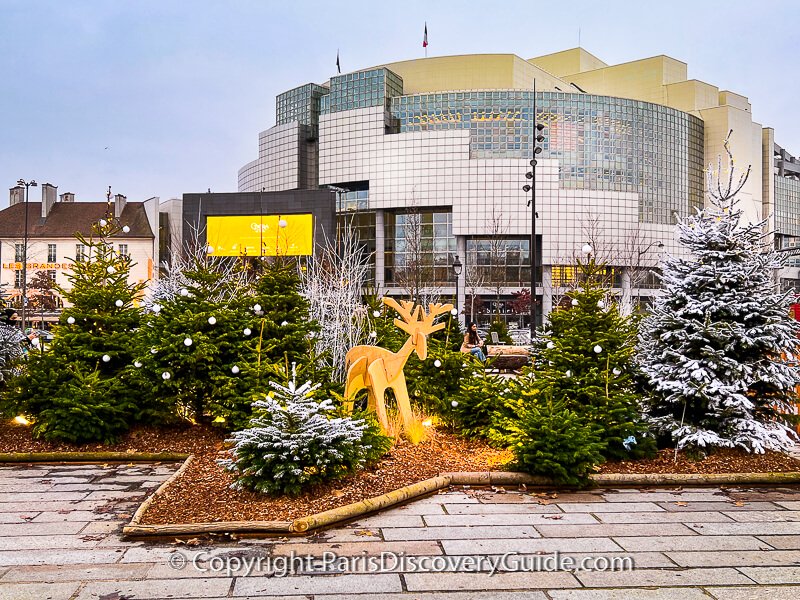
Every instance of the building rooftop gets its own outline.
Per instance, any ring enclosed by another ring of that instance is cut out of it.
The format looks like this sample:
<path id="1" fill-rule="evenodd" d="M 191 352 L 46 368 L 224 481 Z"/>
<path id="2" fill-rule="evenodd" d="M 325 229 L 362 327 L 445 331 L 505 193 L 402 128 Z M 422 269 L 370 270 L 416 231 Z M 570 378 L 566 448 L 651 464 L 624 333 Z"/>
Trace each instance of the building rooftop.
<path id="1" fill-rule="evenodd" d="M 89 235 L 93 224 L 108 216 L 110 206 L 105 202 L 55 202 L 46 220 L 41 217 L 42 210 L 41 202 L 28 202 L 28 236 L 34 238 L 55 238 L 72 237 L 77 233 Z M 119 232 L 114 238 L 154 238 L 145 210 L 142 202 L 127 202 L 119 220 L 121 224 L 130 227 L 130 233 Z M 25 233 L 25 203 L 18 203 L 0 211 L 0 238 L 23 238 Z M 113 215 L 114 207 L 111 203 L 110 211 Z"/>

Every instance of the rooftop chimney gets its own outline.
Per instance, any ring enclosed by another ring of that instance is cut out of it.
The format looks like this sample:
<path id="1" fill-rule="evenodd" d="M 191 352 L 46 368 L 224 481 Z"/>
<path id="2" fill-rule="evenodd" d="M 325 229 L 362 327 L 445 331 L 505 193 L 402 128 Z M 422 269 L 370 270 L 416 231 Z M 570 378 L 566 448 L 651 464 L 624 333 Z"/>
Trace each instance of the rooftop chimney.
<path id="1" fill-rule="evenodd" d="M 115 212 L 115 216 L 118 220 L 121 216 L 123 211 L 126 204 L 126 196 L 119 194 L 114 195 Z"/>
<path id="2" fill-rule="evenodd" d="M 17 186 L 10 188 L 10 201 L 9 205 L 13 206 L 24 202 L 25 187 L 21 186 Z"/>
<path id="3" fill-rule="evenodd" d="M 70 192 L 66 192 L 62 194 L 61 193 L 60 198 L 62 203 L 74 203 L 75 201 L 75 194 Z"/>
<path id="4" fill-rule="evenodd" d="M 46 219 L 57 200 L 57 187 L 45 182 L 41 187 L 42 192 L 41 215 L 42 219 Z"/>

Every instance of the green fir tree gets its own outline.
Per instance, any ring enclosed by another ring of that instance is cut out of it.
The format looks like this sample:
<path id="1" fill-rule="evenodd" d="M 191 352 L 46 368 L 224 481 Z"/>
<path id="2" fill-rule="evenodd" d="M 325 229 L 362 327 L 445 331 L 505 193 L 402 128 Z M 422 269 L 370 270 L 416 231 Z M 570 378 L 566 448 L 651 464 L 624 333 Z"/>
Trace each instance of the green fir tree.
<path id="1" fill-rule="evenodd" d="M 128 365 L 140 387 L 154 402 L 163 401 L 186 418 L 198 421 L 214 421 L 226 427 L 233 428 L 245 426 L 251 415 L 251 396 L 261 371 L 271 366 L 270 360 L 259 361 L 258 351 L 262 321 L 254 305 L 238 263 L 231 263 L 231 259 L 196 256 L 159 288 L 140 329 L 136 347 L 136 357 Z"/>
<path id="2" fill-rule="evenodd" d="M 522 379 L 538 390 L 545 397 L 552 398 L 555 407 L 563 405 L 593 427 L 604 444 L 603 453 L 607 458 L 628 458 L 651 452 L 655 446 L 642 420 L 639 399 L 634 389 L 633 379 L 636 327 L 632 318 L 621 315 L 617 304 L 611 300 L 605 266 L 597 263 L 591 253 L 586 261 L 578 260 L 578 270 L 582 278 L 581 287 L 569 293 L 569 307 L 552 312 L 538 347 L 534 379 Z"/>
<path id="3" fill-rule="evenodd" d="M 109 216 L 94 225 L 90 236 L 77 235 L 77 241 L 84 246 L 84 252 L 72 261 L 72 269 L 69 275 L 70 290 L 57 288 L 69 305 L 62 313 L 51 347 L 44 353 L 30 353 L 26 372 L 13 380 L 6 395 L 6 401 L 14 410 L 28 415 L 34 422 L 34 433 L 45 438 L 73 442 L 97 441 L 111 442 L 135 421 L 146 417 L 150 408 L 133 387 L 125 369 L 132 361 L 135 332 L 140 322 L 140 310 L 137 306 L 145 284 L 130 281 L 131 258 L 114 250 L 114 236 L 125 230 Z"/>

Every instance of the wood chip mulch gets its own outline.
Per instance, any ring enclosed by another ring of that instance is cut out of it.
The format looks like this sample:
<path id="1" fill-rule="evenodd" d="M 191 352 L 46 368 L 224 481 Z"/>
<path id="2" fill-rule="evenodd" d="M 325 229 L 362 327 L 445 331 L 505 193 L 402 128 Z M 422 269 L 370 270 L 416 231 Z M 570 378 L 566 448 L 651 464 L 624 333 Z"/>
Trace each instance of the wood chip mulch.
<path id="1" fill-rule="evenodd" d="M 216 464 L 216 460 L 228 456 L 221 445 L 213 451 L 197 457 L 181 477 L 174 481 L 147 509 L 141 524 L 193 523 L 204 522 L 259 520 L 288 521 L 352 503 L 386 493 L 407 485 L 437 476 L 440 472 L 501 470 L 512 457 L 509 452 L 491 448 L 479 442 L 469 441 L 444 432 L 431 430 L 429 440 L 415 446 L 401 441 L 377 464 L 345 479 L 320 485 L 302 496 L 272 498 L 252 492 L 240 492 L 229 489 L 234 480 L 232 475 Z"/>
<path id="2" fill-rule="evenodd" d="M 787 454 L 769 451 L 764 454 L 750 454 L 740 449 L 718 449 L 702 460 L 688 456 L 679 450 L 676 463 L 674 449 L 665 449 L 659 451 L 654 458 L 631 461 L 608 462 L 600 465 L 598 473 L 669 473 L 692 474 L 727 473 L 760 473 L 800 471 L 800 461 Z"/>
<path id="3" fill-rule="evenodd" d="M 135 427 L 124 436 L 115 444 L 107 445 L 97 443 L 73 444 L 62 442 L 53 442 L 32 438 L 31 427 L 16 424 L 12 421 L 3 420 L 0 426 L 0 453 L 60 452 L 171 452 L 192 454 L 205 453 L 210 444 L 222 444 L 225 434 L 218 430 L 204 427 L 187 425 L 160 428 L 146 427 Z"/>

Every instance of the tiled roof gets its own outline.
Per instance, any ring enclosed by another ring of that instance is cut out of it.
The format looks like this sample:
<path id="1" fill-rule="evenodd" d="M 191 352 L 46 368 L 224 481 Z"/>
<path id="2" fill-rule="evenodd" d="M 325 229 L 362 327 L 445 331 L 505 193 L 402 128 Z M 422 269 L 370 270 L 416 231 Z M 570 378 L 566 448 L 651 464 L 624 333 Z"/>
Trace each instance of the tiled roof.
<path id="1" fill-rule="evenodd" d="M 47 219 L 41 219 L 41 202 L 28 202 L 28 236 L 32 238 L 54 238 L 73 237 L 76 233 L 91 234 L 91 225 L 106 217 L 109 205 L 105 202 L 55 202 Z M 127 202 L 120 217 L 120 224 L 130 226 L 130 233 L 120 233 L 114 238 L 154 238 L 153 234 L 142 202 Z M 0 239 L 24 238 L 25 218 L 25 203 L 19 203 L 0 211 Z M 113 203 L 110 208 L 113 214 Z"/>

